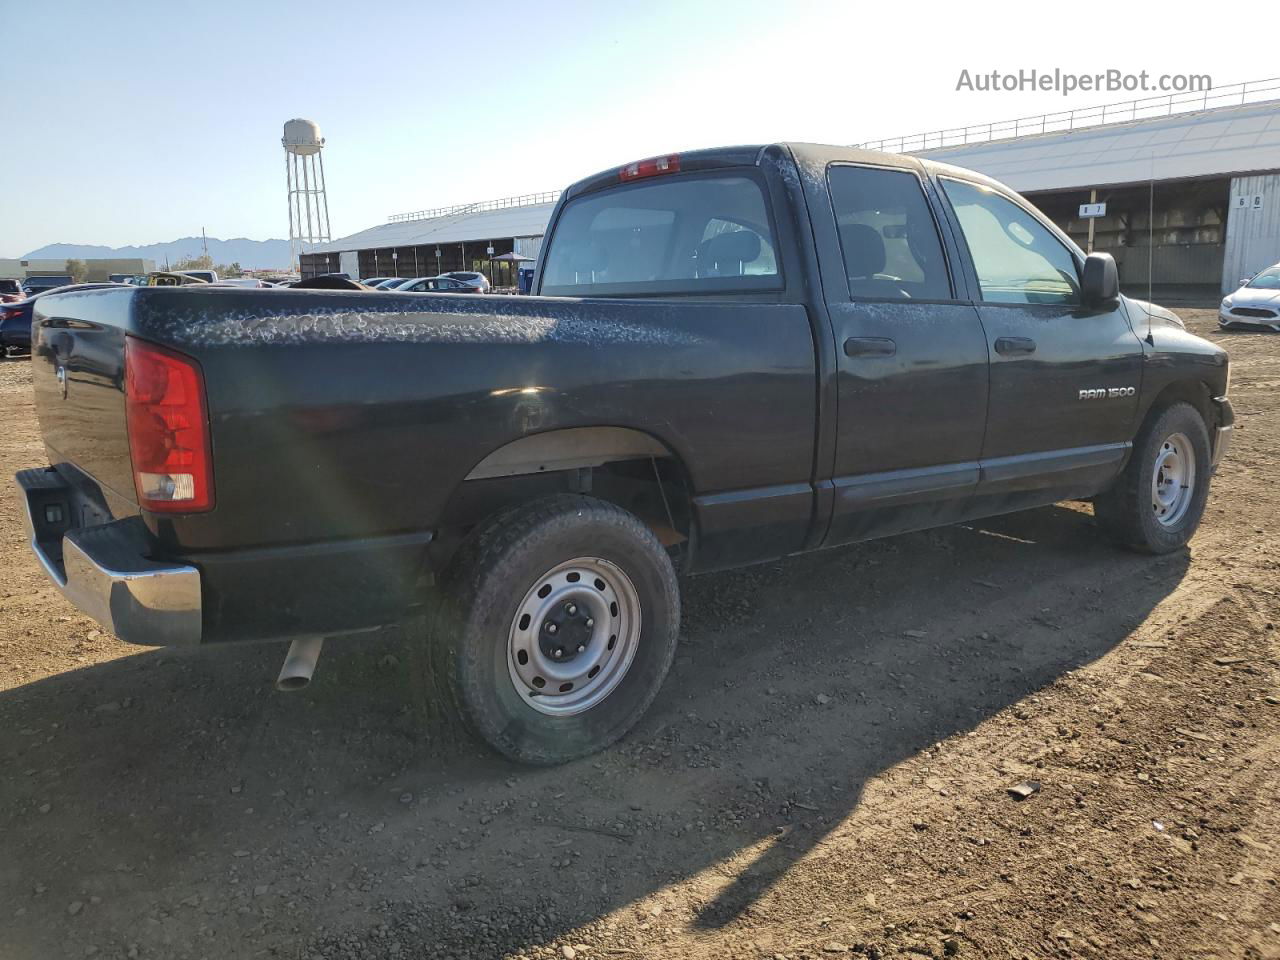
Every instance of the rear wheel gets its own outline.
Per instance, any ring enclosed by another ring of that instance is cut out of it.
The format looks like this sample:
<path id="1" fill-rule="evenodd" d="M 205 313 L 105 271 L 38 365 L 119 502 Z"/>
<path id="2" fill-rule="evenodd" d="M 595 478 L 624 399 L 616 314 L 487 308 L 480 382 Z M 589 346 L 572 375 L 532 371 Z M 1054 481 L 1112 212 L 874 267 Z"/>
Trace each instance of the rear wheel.
<path id="1" fill-rule="evenodd" d="M 1188 403 L 1178 402 L 1151 414 L 1136 441 L 1130 461 L 1113 487 L 1094 501 L 1096 519 L 1103 530 L 1123 545 L 1148 553 L 1167 553 L 1185 546 L 1197 529 L 1205 508 L 1209 488 L 1210 454 L 1208 431 L 1200 413 Z"/>
<path id="2" fill-rule="evenodd" d="M 434 678 L 472 729 L 496 750 L 518 761 L 535 764 L 560 763 L 598 751 L 622 736 L 636 723 L 655 697 L 674 657 L 679 618 L 678 586 L 670 559 L 652 532 L 635 516 L 607 502 L 574 494 L 544 499 L 497 516 L 468 539 L 442 584 L 442 600 L 431 638 Z"/>

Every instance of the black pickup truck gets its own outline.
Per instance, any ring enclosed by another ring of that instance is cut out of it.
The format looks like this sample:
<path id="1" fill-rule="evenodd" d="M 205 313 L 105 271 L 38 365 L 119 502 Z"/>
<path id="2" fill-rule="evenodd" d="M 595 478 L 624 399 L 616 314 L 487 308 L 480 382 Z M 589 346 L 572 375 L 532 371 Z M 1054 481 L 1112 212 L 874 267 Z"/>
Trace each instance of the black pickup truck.
<path id="1" fill-rule="evenodd" d="M 1111 257 L 1085 254 L 1026 201 L 989 178 L 915 158 L 786 143 L 656 157 L 590 177 L 565 190 L 554 212 L 531 297 L 203 288 L 115 288 L 43 297 L 35 307 L 33 380 L 50 467 L 19 473 L 35 553 L 67 597 L 124 639 L 150 645 L 293 639 L 279 685 L 300 686 L 311 676 L 322 637 L 405 623 L 429 650 L 430 680 L 490 745 L 522 762 L 556 763 L 603 748 L 630 728 L 653 700 L 674 657 L 681 604 L 676 573 L 692 574 L 1070 499 L 1092 499 L 1098 523 L 1120 543 L 1155 553 L 1181 549 L 1196 529 L 1233 424 L 1225 351 L 1188 333 L 1169 311 L 1120 295 Z"/>

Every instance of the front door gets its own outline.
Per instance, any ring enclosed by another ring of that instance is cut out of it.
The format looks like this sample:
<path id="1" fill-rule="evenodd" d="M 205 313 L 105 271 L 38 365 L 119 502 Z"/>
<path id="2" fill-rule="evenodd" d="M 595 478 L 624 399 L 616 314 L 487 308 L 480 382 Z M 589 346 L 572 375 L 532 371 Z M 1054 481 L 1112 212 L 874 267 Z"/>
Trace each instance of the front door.
<path id="1" fill-rule="evenodd" d="M 1080 259 L 1034 210 L 986 185 L 946 177 L 939 179 L 964 240 L 980 299 L 978 306 L 990 348 L 990 398 L 982 460 L 979 512 L 999 511 L 1093 494 L 1117 474 L 1127 455 L 1137 413 L 1142 361 L 1142 348 L 1119 302 L 1098 309 L 1083 306 L 1080 284 Z"/>
<path id="2" fill-rule="evenodd" d="M 842 261 L 838 277 L 824 267 L 824 285 L 837 356 L 837 441 L 833 473 L 834 507 L 826 544 L 835 544 L 932 526 L 959 519 L 977 484 L 987 402 L 987 344 L 976 309 L 953 286 L 948 250 L 927 196 L 928 185 L 916 168 L 832 164 L 826 172 Z"/>

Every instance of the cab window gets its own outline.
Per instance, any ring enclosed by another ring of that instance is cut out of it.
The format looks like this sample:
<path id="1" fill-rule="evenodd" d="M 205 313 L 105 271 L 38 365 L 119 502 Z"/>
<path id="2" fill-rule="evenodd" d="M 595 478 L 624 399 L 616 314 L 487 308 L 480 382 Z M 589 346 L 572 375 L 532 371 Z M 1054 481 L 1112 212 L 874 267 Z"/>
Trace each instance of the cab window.
<path id="1" fill-rule="evenodd" d="M 917 176 L 909 171 L 838 165 L 830 167 L 827 179 L 852 298 L 897 299 L 949 299 L 952 295 L 948 272 L 936 224 Z"/>
<path id="2" fill-rule="evenodd" d="M 683 176 L 618 187 L 576 198 L 564 207 L 550 236 L 541 291 L 544 295 L 663 295 L 772 290 L 781 287 L 774 237 L 762 189 L 754 177 L 724 174 Z"/>

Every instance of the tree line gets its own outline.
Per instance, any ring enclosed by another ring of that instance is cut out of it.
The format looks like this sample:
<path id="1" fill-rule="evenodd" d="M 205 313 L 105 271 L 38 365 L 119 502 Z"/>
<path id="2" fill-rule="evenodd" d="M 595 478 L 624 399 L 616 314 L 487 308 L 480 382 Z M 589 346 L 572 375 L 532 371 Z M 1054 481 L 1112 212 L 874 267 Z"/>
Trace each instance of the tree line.
<path id="1" fill-rule="evenodd" d="M 180 258 L 171 264 L 166 263 L 165 269 L 172 271 L 195 270 L 215 270 L 219 277 L 235 278 L 243 275 L 243 269 L 237 261 L 227 264 L 216 264 L 211 256 L 203 255 L 201 256 Z M 89 269 L 85 260 L 73 258 L 66 261 L 66 274 L 70 276 L 73 283 L 82 283 L 88 281 Z"/>

